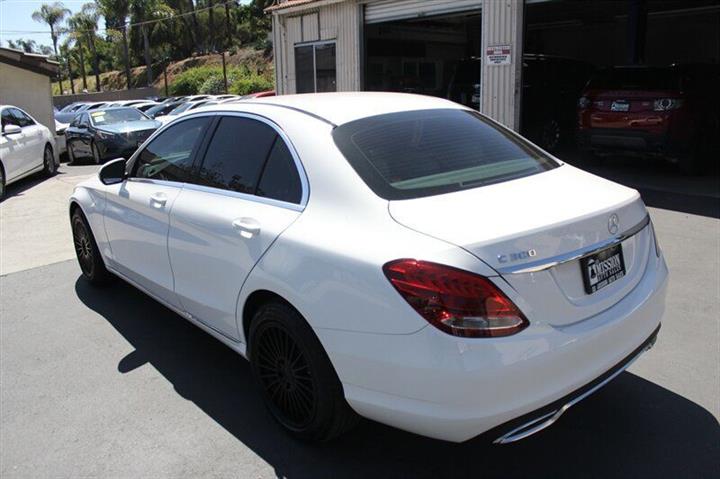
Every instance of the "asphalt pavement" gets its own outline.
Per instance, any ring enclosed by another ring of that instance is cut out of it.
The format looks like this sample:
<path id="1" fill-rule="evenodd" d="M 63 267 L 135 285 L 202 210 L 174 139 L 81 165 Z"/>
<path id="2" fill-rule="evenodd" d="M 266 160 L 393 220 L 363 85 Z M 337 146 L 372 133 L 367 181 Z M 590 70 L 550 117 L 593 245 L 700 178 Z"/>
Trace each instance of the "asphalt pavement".
<path id="1" fill-rule="evenodd" d="M 73 188 L 48 184 L 91 175 L 95 167 L 62 167 L 62 175 L 52 180 L 35 179 L 11 188 L 10 197 L 0 205 L 0 256 L 4 270 L 0 280 L 0 478 L 91 477 L 229 477 L 252 478 L 287 477 L 633 477 L 720 477 L 720 222 L 711 209 L 689 208 L 685 197 L 662 192 L 663 208 L 649 208 L 671 273 L 666 314 L 656 346 L 613 382 L 566 413 L 556 425 L 522 442 L 496 447 L 478 439 L 457 445 L 423 438 L 368 421 L 335 442 L 314 446 L 290 439 L 269 417 L 252 382 L 248 364 L 226 347 L 149 298 L 119 281 L 107 288 L 92 288 L 82 279 L 72 254 L 67 223 L 37 219 L 54 211 L 67 221 L 66 198 L 55 198 Z M 45 240 L 32 243 L 32 235 L 5 229 L 20 225 L 58 243 L 56 253 L 45 254 Z M 22 239 L 25 247 L 8 250 Z M 713 198 L 696 200 L 704 206 Z"/>

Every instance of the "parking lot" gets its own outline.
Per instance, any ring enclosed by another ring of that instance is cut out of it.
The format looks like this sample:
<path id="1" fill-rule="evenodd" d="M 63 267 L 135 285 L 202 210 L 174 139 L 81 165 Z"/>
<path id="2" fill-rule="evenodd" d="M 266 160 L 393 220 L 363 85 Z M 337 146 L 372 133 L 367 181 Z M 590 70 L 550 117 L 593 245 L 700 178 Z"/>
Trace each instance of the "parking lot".
<path id="1" fill-rule="evenodd" d="M 330 444 L 310 445 L 292 440 L 272 421 L 251 381 L 250 369 L 242 358 L 143 294 L 118 281 L 104 290 L 91 287 L 81 278 L 72 247 L 66 201 L 75 183 L 95 173 L 97 166 L 62 166 L 56 178 L 30 178 L 8 187 L 8 197 L 0 207 L 0 476 L 4 477 L 365 477 L 371 475 L 389 477 L 719 477 L 720 468 L 720 194 L 717 176 L 679 179 L 660 168 L 651 175 L 642 163 L 629 166 L 620 157 L 592 170 L 640 189 L 648 205 L 671 273 L 666 314 L 657 345 L 612 383 L 571 410 L 553 427 L 524 441 L 509 446 L 490 446 L 481 438 L 460 445 L 435 441 L 366 421 L 349 434 Z"/>

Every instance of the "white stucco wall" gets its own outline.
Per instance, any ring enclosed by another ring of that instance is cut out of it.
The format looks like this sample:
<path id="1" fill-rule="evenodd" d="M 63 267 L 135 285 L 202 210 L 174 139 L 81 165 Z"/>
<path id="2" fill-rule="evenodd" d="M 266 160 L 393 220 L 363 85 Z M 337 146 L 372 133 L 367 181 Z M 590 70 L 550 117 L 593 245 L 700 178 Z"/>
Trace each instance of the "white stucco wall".
<path id="1" fill-rule="evenodd" d="M 7 104 L 16 106 L 26 111 L 40 123 L 46 126 L 54 133 L 55 129 L 50 80 L 48 76 L 40 74 L 3 63 L 0 63 L 0 104 Z"/>

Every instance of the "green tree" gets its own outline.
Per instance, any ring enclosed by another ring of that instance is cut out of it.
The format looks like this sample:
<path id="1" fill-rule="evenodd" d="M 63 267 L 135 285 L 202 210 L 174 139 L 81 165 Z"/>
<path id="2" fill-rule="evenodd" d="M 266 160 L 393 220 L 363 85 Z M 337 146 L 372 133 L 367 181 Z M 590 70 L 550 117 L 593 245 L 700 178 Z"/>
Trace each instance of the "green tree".
<path id="1" fill-rule="evenodd" d="M 127 35 L 127 21 L 130 11 L 131 0 L 95 0 L 98 6 L 100 11 L 105 18 L 106 26 L 108 30 L 121 32 L 122 38 L 123 60 L 128 90 L 130 87 L 130 62 Z"/>
<path id="2" fill-rule="evenodd" d="M 152 58 L 150 38 L 153 33 L 166 31 L 169 27 L 168 22 L 155 21 L 171 17 L 175 12 L 161 0 L 131 0 L 130 9 L 131 19 L 133 24 L 137 24 L 142 38 L 143 53 L 146 66 L 147 84 L 148 86 L 152 85 L 153 76 L 152 71 Z"/>
<path id="3" fill-rule="evenodd" d="M 53 2 L 55 3 L 41 5 L 40 9 L 32 14 L 32 19 L 37 22 L 46 23 L 50 28 L 53 45 L 53 49 L 56 59 L 58 56 L 58 50 L 57 46 L 58 38 L 58 33 L 62 23 L 65 19 L 71 13 L 69 9 L 65 8 L 61 2 Z M 61 93 L 63 90 L 62 79 L 62 75 L 59 75 L 60 87 Z"/>
<path id="4" fill-rule="evenodd" d="M 83 81 L 83 87 L 87 90 L 86 75 L 84 69 L 84 59 L 82 56 L 82 46 L 80 40 L 84 38 L 93 58 L 93 68 L 96 79 L 96 91 L 100 91 L 99 68 L 97 53 L 95 42 L 95 33 L 97 29 L 97 23 L 99 18 L 99 14 L 96 9 L 95 4 L 89 3 L 83 5 L 80 11 L 75 14 L 67 21 L 71 29 L 80 49 Z"/>

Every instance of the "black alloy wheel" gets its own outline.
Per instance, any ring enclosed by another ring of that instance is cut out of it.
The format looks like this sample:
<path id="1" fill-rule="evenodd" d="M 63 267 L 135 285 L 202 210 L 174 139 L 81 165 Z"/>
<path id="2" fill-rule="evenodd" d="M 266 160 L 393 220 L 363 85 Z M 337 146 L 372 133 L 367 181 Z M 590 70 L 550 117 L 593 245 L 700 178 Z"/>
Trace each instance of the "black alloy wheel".
<path id="1" fill-rule="evenodd" d="M 300 439 L 314 441 L 325 441 L 335 438 L 351 428 L 358 422 L 359 418 L 346 402 L 341 383 L 322 345 L 312 329 L 302 316 L 295 309 L 285 302 L 279 300 L 269 302 L 261 306 L 254 315 L 249 328 L 248 355 L 254 377 L 260 388 L 263 399 L 274 419 L 289 432 Z"/>
<path id="2" fill-rule="evenodd" d="M 84 277 L 91 283 L 97 285 L 101 285 L 106 283 L 111 279 L 111 275 L 107 270 L 89 226 L 84 216 L 78 208 L 73 214 L 71 218 L 71 224 L 73 236 L 74 247 L 80 268 Z"/>
<path id="3" fill-rule="evenodd" d="M 281 418 L 282 423 L 291 430 L 302 430 L 308 426 L 316 412 L 317 406 L 317 385 L 310 371 L 306 357 L 290 334 L 283 327 L 266 327 L 257 339 L 257 348 L 254 353 L 254 357 L 257 362 L 259 379 L 268 397 L 275 416 Z"/>
<path id="4" fill-rule="evenodd" d="M 541 141 L 541 147 L 550 152 L 553 152 L 557 150 L 561 141 L 561 129 L 558 121 L 554 119 L 549 119 L 543 124 L 540 141 Z"/>

